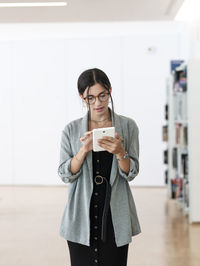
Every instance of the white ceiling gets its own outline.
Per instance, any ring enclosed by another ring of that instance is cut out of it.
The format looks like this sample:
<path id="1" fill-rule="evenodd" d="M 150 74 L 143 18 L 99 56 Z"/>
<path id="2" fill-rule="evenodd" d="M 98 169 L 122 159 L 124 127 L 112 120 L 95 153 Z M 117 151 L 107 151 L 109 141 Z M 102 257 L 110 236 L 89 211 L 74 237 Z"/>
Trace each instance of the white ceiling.
<path id="1" fill-rule="evenodd" d="M 159 21 L 173 20 L 177 12 L 184 0 L 66 0 L 68 5 L 64 7 L 27 7 L 5 8 L 0 8 L 0 23 L 12 23 L 16 22 L 20 23 L 33 22 L 35 23 L 40 22 L 99 22 L 122 21 L 152 21 L 161 20 Z M 50 1 L 55 2 L 60 0 L 9 0 L 0 0 L 0 2 L 48 2 Z"/>

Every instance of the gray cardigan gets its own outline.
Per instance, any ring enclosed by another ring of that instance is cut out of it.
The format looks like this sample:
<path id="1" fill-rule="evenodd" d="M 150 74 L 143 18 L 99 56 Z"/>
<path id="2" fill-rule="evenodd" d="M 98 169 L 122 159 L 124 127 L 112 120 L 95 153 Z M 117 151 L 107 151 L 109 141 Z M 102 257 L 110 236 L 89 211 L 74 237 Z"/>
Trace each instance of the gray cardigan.
<path id="1" fill-rule="evenodd" d="M 93 190 L 92 152 L 93 151 L 88 152 L 80 169 L 77 173 L 73 174 L 70 171 L 70 163 L 72 158 L 79 150 L 82 145 L 80 138 L 88 129 L 88 111 L 87 114 L 81 118 L 72 121 L 66 125 L 62 131 L 60 154 L 60 161 L 58 169 L 58 174 L 63 182 L 69 184 L 68 189 L 68 198 L 62 218 L 59 232 L 60 236 L 68 240 L 89 246 L 90 234 L 90 202 Z M 121 170 L 115 155 L 113 155 L 113 159 L 110 178 L 110 182 L 112 189 L 110 204 L 113 225 L 114 229 L 115 239 L 117 247 L 130 243 L 132 240 L 132 236 L 139 234 L 141 230 L 132 193 L 128 182 L 134 179 L 139 174 L 139 130 L 135 121 L 131 118 L 120 115 L 114 112 L 115 122 L 115 130 L 123 139 L 122 144 L 129 154 L 130 158 L 130 170 L 128 175 Z"/>

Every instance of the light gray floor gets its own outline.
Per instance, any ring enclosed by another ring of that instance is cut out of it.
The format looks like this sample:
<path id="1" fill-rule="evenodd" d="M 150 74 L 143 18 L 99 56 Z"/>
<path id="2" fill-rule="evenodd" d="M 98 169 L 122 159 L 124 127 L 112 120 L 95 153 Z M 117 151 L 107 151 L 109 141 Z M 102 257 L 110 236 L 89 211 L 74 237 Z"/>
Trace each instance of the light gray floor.
<path id="1" fill-rule="evenodd" d="M 64 239 L 59 236 L 59 228 L 62 215 L 67 199 L 67 186 L 0 186 L 0 266 L 70 266 L 69 253 L 67 243 Z M 128 266 L 200 266 L 200 225 L 189 225 L 187 217 L 183 217 L 182 212 L 174 200 L 167 200 L 167 192 L 165 188 L 142 188 L 132 187 L 132 193 L 133 193 L 142 229 L 142 233 L 132 238 L 132 241 L 129 247 L 128 262 Z"/>

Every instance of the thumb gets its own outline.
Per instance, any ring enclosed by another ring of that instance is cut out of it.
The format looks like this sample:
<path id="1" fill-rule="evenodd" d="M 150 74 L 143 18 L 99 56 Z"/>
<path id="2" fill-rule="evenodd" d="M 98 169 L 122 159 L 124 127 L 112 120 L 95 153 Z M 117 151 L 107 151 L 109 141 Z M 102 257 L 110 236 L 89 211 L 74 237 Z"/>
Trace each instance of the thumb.
<path id="1" fill-rule="evenodd" d="M 116 132 L 115 134 L 115 138 L 121 141 L 122 143 L 123 140 L 121 136 Z"/>
<path id="2" fill-rule="evenodd" d="M 93 132 L 92 131 L 88 131 L 84 133 L 85 136 L 89 135 Z"/>
<path id="3" fill-rule="evenodd" d="M 120 139 L 120 137 L 116 131 L 115 133 L 115 137 L 118 139 Z"/>

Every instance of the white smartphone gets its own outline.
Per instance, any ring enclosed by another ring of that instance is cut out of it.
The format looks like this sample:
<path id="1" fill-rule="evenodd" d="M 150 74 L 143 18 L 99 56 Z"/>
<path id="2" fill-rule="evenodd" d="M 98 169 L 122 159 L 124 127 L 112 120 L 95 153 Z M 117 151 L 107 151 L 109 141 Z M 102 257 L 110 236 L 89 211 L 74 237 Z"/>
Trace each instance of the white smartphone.
<path id="1" fill-rule="evenodd" d="M 97 152 L 100 151 L 105 151 L 105 149 L 103 147 L 99 146 L 97 140 L 103 137 L 104 136 L 109 136 L 114 138 L 115 136 L 115 127 L 106 127 L 104 128 L 100 128 L 94 129 L 92 130 L 93 134 L 93 151 Z"/>

